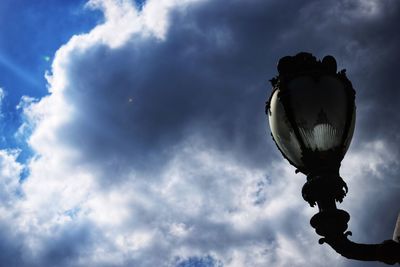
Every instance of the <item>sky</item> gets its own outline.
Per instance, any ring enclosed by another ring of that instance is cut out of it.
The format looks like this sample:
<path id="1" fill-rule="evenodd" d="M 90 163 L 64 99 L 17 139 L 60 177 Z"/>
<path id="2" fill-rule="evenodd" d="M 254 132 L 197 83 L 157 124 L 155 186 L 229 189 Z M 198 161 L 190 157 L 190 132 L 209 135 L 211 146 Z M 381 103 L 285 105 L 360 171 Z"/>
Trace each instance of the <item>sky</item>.
<path id="1" fill-rule="evenodd" d="M 54 1 L 2 0 L 0 7 L 0 266 L 35 267 L 65 266 L 106 267 L 168 267 L 315 266 L 378 267 L 384 264 L 350 261 L 338 255 L 327 245 L 318 245 L 319 237 L 308 223 L 315 212 L 301 197 L 301 188 L 307 179 L 283 159 L 272 140 L 264 109 L 271 90 L 269 80 L 277 74 L 276 65 L 279 58 L 303 51 L 312 53 L 319 58 L 332 54 L 337 60 L 339 69 L 345 69 L 356 90 L 357 122 L 352 144 L 342 163 L 341 175 L 349 186 L 349 192 L 339 207 L 351 213 L 349 227 L 354 242 L 378 243 L 391 238 L 400 208 L 400 116 L 398 110 L 400 96 L 397 79 L 400 62 L 400 2 L 396 0 L 295 0 L 152 0 L 142 1 L 120 0 L 62 0 Z"/>

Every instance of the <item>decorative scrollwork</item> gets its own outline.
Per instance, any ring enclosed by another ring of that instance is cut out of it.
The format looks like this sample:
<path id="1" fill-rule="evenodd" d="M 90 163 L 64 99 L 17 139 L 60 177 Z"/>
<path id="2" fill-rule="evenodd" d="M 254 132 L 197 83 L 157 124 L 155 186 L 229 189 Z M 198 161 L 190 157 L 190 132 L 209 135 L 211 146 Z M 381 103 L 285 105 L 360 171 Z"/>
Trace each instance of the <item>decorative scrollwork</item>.
<path id="1" fill-rule="evenodd" d="M 317 202 L 322 199 L 332 198 L 338 202 L 342 202 L 348 191 L 348 186 L 340 176 L 336 175 L 320 175 L 316 176 L 308 176 L 307 181 L 302 189 L 302 193 L 303 199 L 309 203 L 311 207 L 314 207 Z"/>

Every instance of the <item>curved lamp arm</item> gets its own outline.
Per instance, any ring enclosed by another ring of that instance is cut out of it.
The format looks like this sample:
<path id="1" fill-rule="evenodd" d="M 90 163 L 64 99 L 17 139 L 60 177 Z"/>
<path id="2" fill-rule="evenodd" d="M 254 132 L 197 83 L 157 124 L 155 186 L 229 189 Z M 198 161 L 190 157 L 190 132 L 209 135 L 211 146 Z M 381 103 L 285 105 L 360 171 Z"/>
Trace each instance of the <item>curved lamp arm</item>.
<path id="1" fill-rule="evenodd" d="M 344 234 L 333 238 L 329 238 L 325 237 L 320 239 L 320 243 L 326 243 L 330 245 L 336 252 L 349 259 L 359 260 L 364 261 L 379 261 L 388 264 L 392 265 L 397 263 L 400 264 L 400 243 L 398 243 L 393 240 L 387 240 L 380 244 L 361 244 L 350 241 L 347 237 L 352 232 L 348 232 Z"/>
<path id="2" fill-rule="evenodd" d="M 398 240 L 400 228 L 400 215 L 394 232 L 394 239 L 385 241 L 380 244 L 365 244 L 355 243 L 347 238 L 351 234 L 350 230 L 346 232 L 348 222 L 350 218 L 349 214 L 343 210 L 337 209 L 332 199 L 331 202 L 321 201 L 317 202 L 320 211 L 311 218 L 310 223 L 311 225 L 322 238 L 319 241 L 320 244 L 326 243 L 332 247 L 336 252 L 349 259 L 364 261 L 377 261 L 392 265 L 397 263 L 400 264 L 400 243 L 395 241 Z"/>

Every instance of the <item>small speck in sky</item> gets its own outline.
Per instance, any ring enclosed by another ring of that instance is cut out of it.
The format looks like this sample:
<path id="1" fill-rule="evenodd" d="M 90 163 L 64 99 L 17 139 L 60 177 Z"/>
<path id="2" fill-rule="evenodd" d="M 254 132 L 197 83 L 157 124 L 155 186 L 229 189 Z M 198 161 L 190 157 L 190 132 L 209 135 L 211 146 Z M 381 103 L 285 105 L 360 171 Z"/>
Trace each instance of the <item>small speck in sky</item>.
<path id="1" fill-rule="evenodd" d="M 44 56 L 43 59 L 47 62 L 49 62 L 51 58 L 48 56 Z"/>

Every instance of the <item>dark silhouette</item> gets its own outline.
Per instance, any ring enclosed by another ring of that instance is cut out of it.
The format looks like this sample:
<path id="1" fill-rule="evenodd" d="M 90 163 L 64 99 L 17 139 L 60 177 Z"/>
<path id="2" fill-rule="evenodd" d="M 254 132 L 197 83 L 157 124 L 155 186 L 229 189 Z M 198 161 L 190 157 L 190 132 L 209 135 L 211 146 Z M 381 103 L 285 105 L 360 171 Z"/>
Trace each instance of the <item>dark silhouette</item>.
<path id="1" fill-rule="evenodd" d="M 301 172 L 307 176 L 307 181 L 303 187 L 302 192 L 303 198 L 312 206 L 318 205 L 319 212 L 313 216 L 310 222 L 316 233 L 324 237 L 319 240 L 320 244 L 327 243 L 337 252 L 346 258 L 367 261 L 379 261 L 389 264 L 400 263 L 400 245 L 397 240 L 387 240 L 380 244 L 360 244 L 352 242 L 347 237 L 352 234 L 347 229 L 350 216 L 346 211 L 337 209 L 336 202 L 342 202 L 348 191 L 347 185 L 339 174 L 341 162 L 350 144 L 354 129 L 355 121 L 355 91 L 344 70 L 337 72 L 337 65 L 334 56 L 326 56 L 321 61 L 316 59 L 312 54 L 303 52 L 292 57 L 287 56 L 280 59 L 277 67 L 279 75 L 271 80 L 273 90 L 266 107 L 267 114 L 270 122 L 272 137 L 283 156 L 296 168 L 296 172 Z"/>

